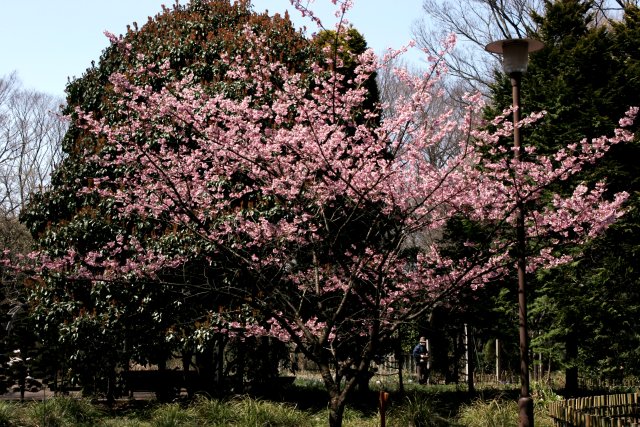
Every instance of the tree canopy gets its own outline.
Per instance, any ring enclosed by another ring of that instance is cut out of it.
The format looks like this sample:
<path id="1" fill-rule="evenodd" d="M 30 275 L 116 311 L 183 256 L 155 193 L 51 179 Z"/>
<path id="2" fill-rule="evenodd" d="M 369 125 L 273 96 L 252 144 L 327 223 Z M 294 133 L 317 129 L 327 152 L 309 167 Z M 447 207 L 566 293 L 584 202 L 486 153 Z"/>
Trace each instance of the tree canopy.
<path id="1" fill-rule="evenodd" d="M 619 217 L 627 192 L 608 192 L 605 185 L 574 185 L 570 192 L 557 185 L 604 156 L 611 147 L 633 140 L 627 128 L 634 121 L 638 108 L 620 112 L 620 126 L 599 137 L 515 158 L 503 142 L 513 131 L 509 110 L 499 113 L 484 129 L 475 129 L 484 105 L 480 93 L 465 96 L 466 108 L 457 115 L 449 109 L 426 121 L 424 112 L 440 93 L 439 79 L 447 71 L 443 60 L 456 40 L 450 36 L 419 77 L 374 56 L 351 29 L 340 27 L 311 43 L 284 18 L 253 13 L 249 2 L 195 0 L 166 10 L 139 29 L 135 26 L 123 36 L 108 35 L 112 43 L 99 62 L 67 88 L 71 125 L 64 146 L 67 157 L 55 173 L 51 189 L 34 199 L 23 216 L 37 239 L 39 251 L 31 255 L 34 277 L 32 300 L 44 336 L 64 346 L 76 368 L 87 367 L 87 374 L 102 369 L 110 384 L 116 363 L 133 358 L 141 361 L 171 351 L 176 343 L 200 352 L 215 337 L 270 337 L 293 346 L 319 367 L 329 396 L 330 426 L 340 426 L 347 398 L 403 325 L 425 316 L 434 306 L 462 290 L 480 288 L 500 279 L 511 271 L 514 242 L 511 235 L 520 201 L 527 203 L 528 238 L 536 244 L 528 259 L 531 271 L 572 261 L 558 246 L 593 239 Z M 376 71 L 388 67 L 411 95 L 395 101 L 393 111 L 383 115 L 373 83 Z M 444 229 L 458 218 L 489 225 L 498 237 L 452 243 Z M 429 153 L 442 146 L 454 147 L 435 163 Z M 530 114 L 518 126 L 536 126 L 542 114 Z M 350 2 L 343 2 L 338 11 L 345 14 Z"/>
<path id="2" fill-rule="evenodd" d="M 534 347 L 568 369 L 567 386 L 570 393 L 576 391 L 578 366 L 585 375 L 598 379 L 622 375 L 618 368 L 611 371 L 603 366 L 624 366 L 625 374 L 634 374 L 633 364 L 627 361 L 635 358 L 638 338 L 636 330 L 638 278 L 632 255 L 637 252 L 638 212 L 638 163 L 639 147 L 637 139 L 632 142 L 614 147 L 597 164 L 588 166 L 579 175 L 559 186 L 559 191 L 571 191 L 579 182 L 592 186 L 606 179 L 611 191 L 626 190 L 631 194 L 626 206 L 627 214 L 598 239 L 582 250 L 584 255 L 552 274 L 546 273 L 539 277 L 533 311 L 543 315 L 540 334 L 533 340 Z M 544 13 L 532 16 L 538 27 L 538 38 L 545 43 L 545 49 L 531 56 L 529 69 L 522 82 L 522 104 L 525 111 L 547 111 L 544 123 L 528 131 L 524 137 L 525 143 L 542 152 L 553 152 L 570 140 L 590 139 L 615 129 L 621 110 L 638 103 L 637 51 L 638 9 L 629 4 L 622 19 L 609 25 L 595 25 L 598 12 L 593 3 L 576 0 L 545 2 Z M 489 114 L 511 105 L 511 88 L 505 76 L 499 76 L 491 91 L 495 107 Z M 566 347 L 565 356 L 554 350 L 560 344 Z M 601 345 L 604 339 L 615 341 L 615 345 Z"/>
<path id="3" fill-rule="evenodd" d="M 191 276 L 188 268 L 180 271 L 166 272 L 162 281 L 122 278 L 91 284 L 84 280 L 72 279 L 52 270 L 34 290 L 31 301 L 35 309 L 35 316 L 47 345 L 58 348 L 59 363 L 69 363 L 86 384 L 96 383 L 91 377 L 106 378 L 117 364 L 124 363 L 130 358 L 141 363 L 163 363 L 172 350 L 191 351 L 195 348 L 206 349 L 216 338 L 192 333 L 196 325 L 207 323 L 206 314 L 196 307 L 214 308 L 228 306 L 228 300 L 214 294 L 207 283 Z M 119 115 L 118 95 L 109 80 L 112 73 L 123 72 L 135 77 L 136 83 L 158 87 L 189 74 L 210 93 L 224 93 L 232 97 L 242 96 L 252 90 L 251 78 L 229 81 L 224 58 L 230 57 L 248 61 L 246 27 L 264 35 L 272 60 L 279 60 L 302 73 L 319 50 L 295 30 L 286 16 L 269 16 L 252 12 L 250 2 L 194 1 L 186 5 L 167 8 L 140 28 L 134 23 L 121 39 L 108 34 L 116 42 L 104 51 L 100 60 L 67 87 L 67 115 L 76 116 L 75 110 L 90 111 L 112 123 L 127 119 Z M 73 121 L 64 141 L 65 161 L 56 169 L 50 190 L 36 196 L 22 216 L 37 239 L 38 246 L 56 258 L 72 249 L 83 255 L 93 254 L 109 241 L 117 240 L 119 235 L 148 236 L 152 233 L 162 233 L 163 224 L 141 216 L 120 222 L 115 215 L 116 204 L 82 191 L 85 186 L 111 175 L 125 173 L 115 165 L 105 167 L 90 160 L 90 153 L 99 156 L 109 155 L 109 149 Z M 167 61 L 167 74 L 160 79 L 138 71 L 150 65 Z"/>

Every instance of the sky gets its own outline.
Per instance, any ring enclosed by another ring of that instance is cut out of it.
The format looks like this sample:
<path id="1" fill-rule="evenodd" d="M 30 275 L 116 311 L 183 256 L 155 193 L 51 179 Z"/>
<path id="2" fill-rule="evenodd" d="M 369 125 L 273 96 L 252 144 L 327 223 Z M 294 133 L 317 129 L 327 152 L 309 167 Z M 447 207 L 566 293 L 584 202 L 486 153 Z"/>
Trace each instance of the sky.
<path id="1" fill-rule="evenodd" d="M 24 88 L 63 97 L 67 79 L 81 76 L 94 59 L 97 63 L 103 49 L 108 46 L 108 41 L 104 34 L 105 30 L 119 35 L 126 31 L 126 26 L 134 21 L 141 25 L 161 11 L 161 4 L 172 5 L 176 0 L 23 0 L 17 1 L 3 0 L 0 16 L 0 77 L 5 77 L 15 70 Z M 370 47 L 380 54 L 388 48 L 399 48 L 407 44 L 412 38 L 411 30 L 416 21 L 422 17 L 422 0 L 355 0 L 348 19 L 365 37 Z M 288 0 L 253 0 L 254 10 L 275 13 L 288 9 L 296 27 L 307 26 L 309 34 L 318 29 L 292 8 Z M 332 28 L 335 21 L 332 12 L 336 7 L 328 0 L 315 0 L 312 6 L 327 28 Z M 407 54 L 407 62 L 418 65 L 421 60 L 418 52 Z M 183 5 L 187 0 L 179 0 Z"/>

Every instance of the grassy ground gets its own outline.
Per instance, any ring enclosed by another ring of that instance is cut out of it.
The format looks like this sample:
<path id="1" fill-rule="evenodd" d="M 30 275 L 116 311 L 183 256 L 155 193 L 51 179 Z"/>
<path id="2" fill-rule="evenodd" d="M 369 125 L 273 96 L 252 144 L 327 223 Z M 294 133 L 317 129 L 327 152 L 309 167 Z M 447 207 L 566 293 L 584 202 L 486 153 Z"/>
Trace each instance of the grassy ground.
<path id="1" fill-rule="evenodd" d="M 211 400 L 200 397 L 192 401 L 161 404 L 151 401 L 122 401 L 112 408 L 80 399 L 56 398 L 41 402 L 0 402 L 0 426 L 49 427 L 95 427 L 116 427 L 243 426 L 303 426 L 318 427 L 327 425 L 326 397 L 319 381 L 299 380 L 291 387 L 270 396 L 238 396 L 223 400 Z M 471 397 L 463 387 L 437 385 L 423 386 L 408 384 L 404 394 L 389 386 L 384 387 L 391 395 L 387 412 L 387 427 L 424 426 L 517 426 L 517 390 L 510 388 L 480 388 L 475 396 Z M 373 390 L 368 394 L 351 401 L 345 413 L 344 427 L 379 427 L 380 419 L 377 404 L 379 390 Z M 540 427 L 551 426 L 551 421 L 546 415 L 543 404 L 537 404 L 536 425 Z"/>

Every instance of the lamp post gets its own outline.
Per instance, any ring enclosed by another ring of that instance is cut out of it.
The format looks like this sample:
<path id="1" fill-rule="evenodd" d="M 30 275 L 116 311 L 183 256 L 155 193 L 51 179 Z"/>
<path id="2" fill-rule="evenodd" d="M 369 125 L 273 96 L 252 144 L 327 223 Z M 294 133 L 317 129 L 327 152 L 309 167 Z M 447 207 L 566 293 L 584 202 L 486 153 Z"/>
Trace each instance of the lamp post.
<path id="1" fill-rule="evenodd" d="M 520 427 L 534 427 L 533 410 L 533 401 L 530 394 L 529 379 L 529 367 L 526 295 L 526 248 L 525 215 L 524 204 L 519 195 L 516 191 L 517 214 L 516 225 L 516 244 L 518 285 L 520 368 L 521 390 L 518 404 L 519 410 Z M 484 48 L 489 52 L 502 55 L 504 72 L 510 77 L 512 86 L 514 135 L 514 156 L 516 160 L 520 159 L 523 151 L 521 143 L 520 128 L 516 125 L 520 120 L 520 84 L 522 75 L 527 71 L 528 53 L 539 50 L 544 46 L 542 42 L 532 39 L 508 39 L 490 43 Z"/>

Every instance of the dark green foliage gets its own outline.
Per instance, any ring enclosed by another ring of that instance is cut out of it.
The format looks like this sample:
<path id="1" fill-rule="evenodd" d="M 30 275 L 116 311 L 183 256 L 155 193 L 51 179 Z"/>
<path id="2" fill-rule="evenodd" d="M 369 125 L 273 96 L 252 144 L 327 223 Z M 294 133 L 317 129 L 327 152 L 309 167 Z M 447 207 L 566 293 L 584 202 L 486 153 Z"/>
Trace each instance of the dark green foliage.
<path id="1" fill-rule="evenodd" d="M 627 215 L 607 230 L 605 234 L 582 249 L 583 253 L 574 263 L 548 273 L 540 274 L 530 282 L 533 293 L 531 315 L 534 351 L 569 369 L 567 388 L 576 387 L 576 368 L 593 379 L 619 379 L 624 375 L 637 375 L 636 365 L 628 361 L 637 357 L 640 277 L 633 254 L 638 252 L 640 239 L 638 221 L 640 162 L 640 145 L 637 137 L 635 142 L 615 147 L 596 165 L 587 166 L 576 178 L 562 184 L 560 191 L 570 192 L 579 181 L 591 185 L 606 179 L 610 193 L 624 191 L 630 192 Z M 637 7 L 629 6 L 625 11 L 624 19 L 609 26 L 594 24 L 595 10 L 592 3 L 578 0 L 546 1 L 544 16 L 534 16 L 540 29 L 536 37 L 545 43 L 545 49 L 531 55 L 529 70 L 523 77 L 521 98 L 524 112 L 544 110 L 549 112 L 542 124 L 524 133 L 525 145 L 535 145 L 540 152 L 550 153 L 567 144 L 604 135 L 610 135 L 629 106 L 640 105 L 640 85 L 639 15 Z M 511 89 L 506 76 L 498 75 L 492 94 L 495 112 L 511 105 Z M 563 248 L 578 253 L 575 249 Z"/>
<path id="2" fill-rule="evenodd" d="M 516 372 L 518 364 L 518 349 L 517 279 L 515 268 L 513 272 L 475 289 L 466 288 L 453 290 L 449 293 L 443 293 L 444 298 L 441 305 L 432 312 L 430 320 L 430 330 L 428 334 L 433 341 L 434 370 L 440 371 L 447 382 L 458 382 L 463 376 L 460 360 L 465 358 L 464 334 L 466 326 L 475 371 L 479 373 L 491 374 L 495 373 L 495 339 L 500 340 L 501 372 Z M 478 264 L 482 264 L 486 259 L 475 259 L 480 254 L 489 254 L 488 248 L 499 241 L 508 242 L 514 240 L 513 231 L 502 224 L 472 221 L 459 214 L 449 219 L 440 242 L 446 249 L 446 255 L 456 259 L 473 259 Z M 485 355 L 482 350 L 489 347 L 492 356 Z"/>
<path id="3" fill-rule="evenodd" d="M 229 305 L 229 301 L 213 291 L 213 285 L 205 275 L 203 259 L 195 259 L 181 270 L 169 272 L 159 281 L 106 281 L 70 280 L 61 272 L 46 276 L 32 288 L 31 302 L 38 330 L 47 347 L 54 350 L 50 363 L 51 371 L 72 369 L 74 379 L 80 380 L 89 394 L 95 392 L 94 388 L 112 393 L 105 385 L 115 383 L 115 367 L 128 364 L 130 358 L 140 363 L 154 363 L 161 367 L 174 352 L 192 354 L 218 342 L 213 333 L 193 337 L 193 330 L 207 328 L 214 320 L 210 315 Z M 251 81 L 231 83 L 227 80 L 222 55 L 246 57 L 248 39 L 244 33 L 245 26 L 266 37 L 271 59 L 281 61 L 297 71 L 303 71 L 318 57 L 316 48 L 294 29 L 288 18 L 254 13 L 248 1 L 232 2 L 225 0 L 193 0 L 188 4 L 167 8 L 140 28 L 135 23 L 123 37 L 120 46 L 112 45 L 103 52 L 100 60 L 67 86 L 67 113 L 74 119 L 77 106 L 113 123 L 124 120 L 117 106 L 118 94 L 113 92 L 109 79 L 114 72 L 126 73 L 136 83 L 160 87 L 166 82 L 149 75 L 135 78 L 130 69 L 168 61 L 172 70 L 168 79 L 178 79 L 191 74 L 213 93 L 242 96 L 253 90 Z M 177 241 L 175 235 L 164 235 L 163 224 L 149 223 L 143 216 L 125 223 L 118 220 L 113 201 L 83 194 L 80 189 L 91 184 L 93 179 L 127 172 L 116 168 L 106 169 L 87 158 L 89 154 L 108 155 L 101 142 L 72 123 L 62 145 L 67 157 L 53 175 L 51 190 L 35 196 L 21 217 L 37 240 L 37 245 L 55 259 L 73 251 L 82 255 L 97 251 L 120 234 L 143 236 L 158 236 L 157 242 L 177 250 L 196 250 L 187 237 Z M 70 272 L 81 267 L 97 273 L 102 271 L 90 265 L 70 265 Z M 121 252 L 120 263 L 135 255 L 135 250 Z M 214 263 L 210 275 L 215 278 Z"/>
<path id="4" fill-rule="evenodd" d="M 345 76 L 347 82 L 351 81 L 355 76 L 356 59 L 358 55 L 363 54 L 368 48 L 366 40 L 353 26 L 345 29 L 339 34 L 331 30 L 323 30 L 315 37 L 313 41 L 315 45 L 327 50 L 328 55 L 334 64 L 340 64 L 337 70 Z M 368 94 L 368 100 L 363 103 L 363 107 L 370 111 L 375 111 L 380 98 L 379 90 L 376 81 L 376 73 L 373 73 L 369 78 L 365 84 Z"/>

